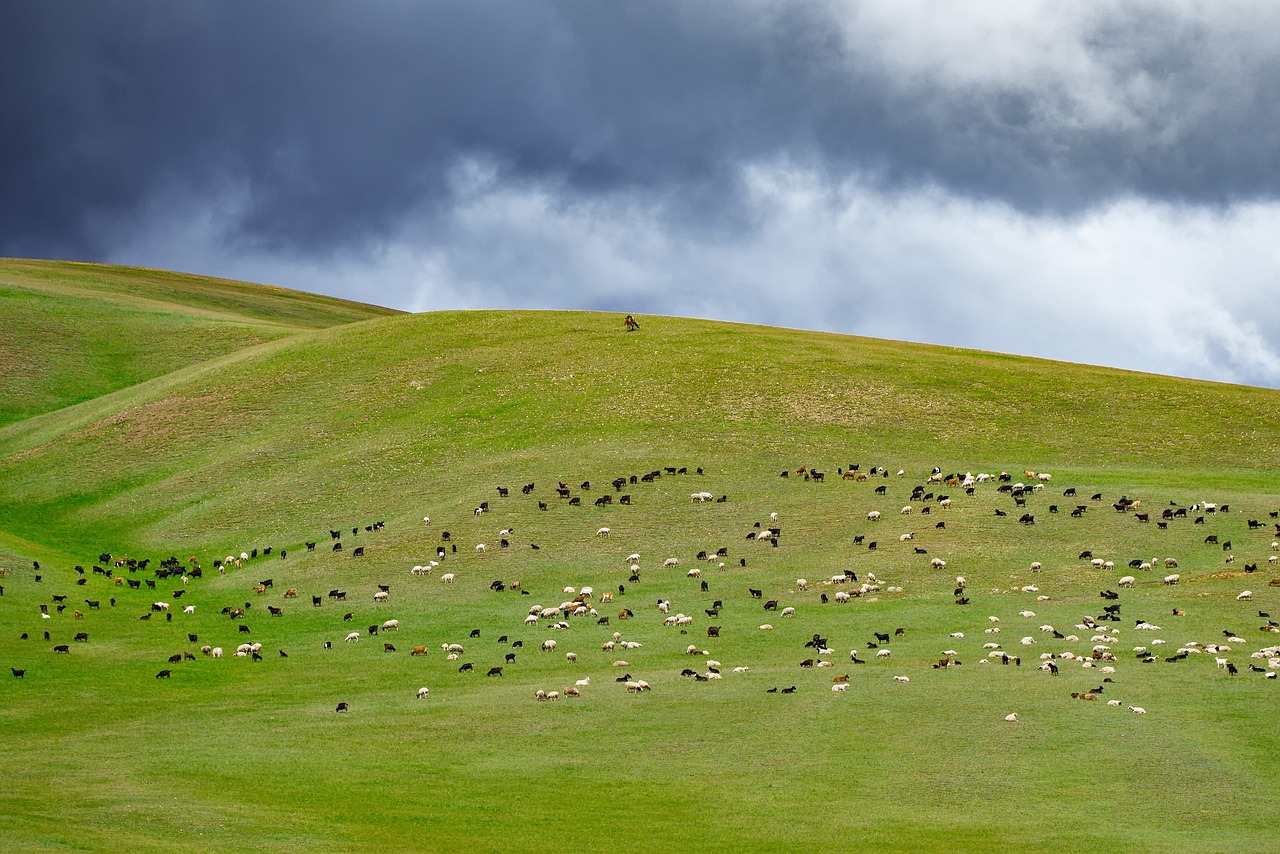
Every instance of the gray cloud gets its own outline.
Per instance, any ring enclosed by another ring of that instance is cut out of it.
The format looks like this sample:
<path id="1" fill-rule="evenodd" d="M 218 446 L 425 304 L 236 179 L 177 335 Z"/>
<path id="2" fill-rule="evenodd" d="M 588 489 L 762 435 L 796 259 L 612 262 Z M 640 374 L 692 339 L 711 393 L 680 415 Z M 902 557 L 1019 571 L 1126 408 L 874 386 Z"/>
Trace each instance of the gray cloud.
<path id="1" fill-rule="evenodd" d="M 1264 238 L 1280 194 L 1280 49 L 1274 43 L 1280 10 L 1264 4 L 1143 2 L 1109 6 L 1041 2 L 938 7 L 928 3 L 747 2 L 481 2 L 461 4 L 365 3 L 7 4 L 0 12 L 0 253 L 119 261 L 252 278 L 409 308 L 516 305 L 677 313 L 976 346 L 1277 386 L 1277 259 Z"/>

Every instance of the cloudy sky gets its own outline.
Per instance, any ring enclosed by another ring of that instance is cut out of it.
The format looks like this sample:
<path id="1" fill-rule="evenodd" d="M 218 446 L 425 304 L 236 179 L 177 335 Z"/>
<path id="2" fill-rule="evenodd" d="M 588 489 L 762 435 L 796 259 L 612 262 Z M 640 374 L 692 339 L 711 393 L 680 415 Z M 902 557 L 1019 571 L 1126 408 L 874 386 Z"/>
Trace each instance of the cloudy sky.
<path id="1" fill-rule="evenodd" d="M 482 307 L 585 309 L 704 317 L 963 346 L 1280 388 L 1280 38 L 1280 5 L 1260 2 L 859 2 L 722 0 L 379 2 L 49 2 L 0 6 L 0 255 L 65 258 L 151 266 L 284 285 L 412 310 Z"/>

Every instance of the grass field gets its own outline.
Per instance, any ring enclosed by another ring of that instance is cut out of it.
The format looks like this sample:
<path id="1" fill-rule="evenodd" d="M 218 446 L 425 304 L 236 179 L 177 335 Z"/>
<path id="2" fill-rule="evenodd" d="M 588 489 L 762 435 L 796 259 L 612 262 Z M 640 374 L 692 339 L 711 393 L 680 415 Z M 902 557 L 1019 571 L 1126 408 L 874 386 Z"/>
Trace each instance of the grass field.
<path id="1" fill-rule="evenodd" d="M 630 335 L 612 314 L 456 311 L 407 316 L 274 289 L 145 271 L 8 261 L 0 266 L 1 354 L 17 353 L 38 372 L 1 358 L 0 479 L 0 664 L 26 672 L 0 681 L 1 847 L 5 850 L 523 850 L 565 845 L 588 850 L 1040 850 L 1085 844 L 1145 851 L 1272 851 L 1280 788 L 1277 684 L 1249 654 L 1280 642 L 1257 612 L 1280 615 L 1280 568 L 1269 562 L 1280 509 L 1280 393 L 1009 356 L 797 331 L 654 317 Z M 1050 471 L 1052 480 L 1021 507 L 994 482 L 911 495 L 936 465 L 945 473 Z M 599 617 L 570 617 L 567 630 L 523 624 L 531 605 L 558 606 L 590 584 Z M 1114 675 L 1059 657 L 1058 677 L 1036 669 L 1042 653 L 1090 655 L 1093 634 L 1113 630 Z M 1095 632 L 1074 627 L 1102 613 L 1106 589 L 1120 590 L 1121 620 Z M 155 579 L 158 563 L 195 557 L 204 577 Z M 1161 511 L 1208 501 L 1230 509 L 1159 522 Z M 1225 630 L 1246 642 L 1166 663 L 1179 647 L 1226 643 Z M 880 587 L 845 604 L 821 601 L 870 578 Z M 1022 665 L 982 664 L 984 643 L 998 643 Z M 534 690 L 562 691 L 587 677 L 581 697 L 536 702 Z M 838 468 L 885 466 L 890 476 L 844 481 Z M 777 513 L 778 546 L 745 539 Z M 152 561 L 138 572 L 97 560 L 101 553 Z M 659 600 L 694 619 L 686 628 L 664 625 Z M 257 549 L 259 556 L 219 574 L 213 561 Z M 723 678 L 699 683 L 680 671 L 708 672 L 707 658 L 720 661 Z M 653 688 L 633 695 L 613 680 L 625 671 Z M 886 660 L 867 644 L 901 627 Z M 240 642 L 262 643 L 262 661 L 232 655 Z M 410 576 L 443 546 L 447 552 L 428 576 Z M 817 632 L 830 640 L 830 656 L 803 646 Z M 1111 509 L 1121 493 L 1143 502 L 1136 512 Z M 1078 556 L 1086 549 L 1116 566 L 1100 571 Z M 955 576 L 966 576 L 968 605 L 955 604 Z M 616 632 L 641 648 L 602 650 Z M 116 584 L 93 565 L 153 588 Z M 951 648 L 963 666 L 931 668 Z M 850 689 L 833 694 L 832 677 L 849 673 Z M 801 465 L 825 471 L 822 483 L 803 478 Z M 859 583 L 824 584 L 849 569 Z M 638 581 L 623 558 L 640 553 Z M 556 495 L 562 480 L 581 507 Z M 772 598 L 794 618 L 762 609 Z M 394 618 L 398 632 L 367 633 Z M 1100 686 L 1099 701 L 1071 699 Z M 464 645 L 455 661 L 440 646 Z"/>

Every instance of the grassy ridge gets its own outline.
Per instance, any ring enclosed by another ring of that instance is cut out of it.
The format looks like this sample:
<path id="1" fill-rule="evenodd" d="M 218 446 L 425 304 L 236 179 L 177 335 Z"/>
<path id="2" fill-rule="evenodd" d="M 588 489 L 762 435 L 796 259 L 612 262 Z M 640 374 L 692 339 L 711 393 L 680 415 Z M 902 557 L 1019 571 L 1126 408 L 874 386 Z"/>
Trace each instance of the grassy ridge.
<path id="1" fill-rule="evenodd" d="M 1269 850 L 1280 785 L 1274 717 L 1277 683 L 1247 671 L 1229 678 L 1206 653 L 1178 663 L 1139 664 L 1133 645 L 1223 642 L 1225 628 L 1246 638 L 1229 656 L 1244 671 L 1249 651 L 1274 642 L 1254 611 L 1280 612 L 1280 588 L 1267 586 L 1276 486 L 1280 393 L 919 345 L 670 318 L 646 318 L 641 333 L 625 334 L 615 316 L 581 313 L 455 312 L 381 318 L 300 333 L 227 353 L 0 430 L 1 665 L 28 670 L 24 679 L 0 678 L 0 763 L 25 772 L 0 792 L 0 844 L 7 849 L 510 850 L 568 838 L 585 850 L 649 850 L 656 838 L 699 849 L 1043 850 L 1097 837 L 1137 850 Z M 1102 672 L 1063 662 L 1059 678 L 1034 669 L 1040 652 L 1087 654 L 1095 643 L 1072 626 L 1102 611 L 1098 591 L 1133 571 L 1140 583 L 1123 594 L 1115 679 L 1102 696 L 1149 708 L 1146 717 L 1068 696 L 1101 684 Z M 933 464 L 950 471 L 1049 470 L 1055 478 L 1022 509 L 987 483 L 947 508 L 910 496 Z M 102 549 L 137 557 L 196 556 L 205 577 L 132 590 L 91 572 L 81 587 L 71 565 L 91 566 Z M 610 625 L 575 617 L 566 631 L 523 625 L 530 604 L 557 605 L 585 584 L 615 594 Z M 1232 512 L 1144 525 L 1108 506 L 1123 491 L 1153 512 L 1206 500 L 1231 504 Z M 823 580 L 846 569 L 901 587 L 835 605 Z M 633 505 L 592 506 L 613 479 L 668 466 L 690 471 L 625 486 Z M 1177 557 L 1184 583 L 1171 588 L 1127 561 Z M 799 668 L 814 631 L 831 638 L 833 668 Z M 835 468 L 855 462 L 906 474 L 862 482 L 839 480 Z M 707 668 L 690 643 L 723 663 L 724 680 L 697 684 L 679 671 Z M 78 620 L 51 607 L 54 594 L 103 602 Z M 270 545 L 274 552 L 218 575 L 213 559 Z M 537 704 L 533 689 L 561 690 L 588 675 L 582 698 Z M 992 639 L 1023 658 L 1022 667 L 978 663 Z M 687 633 L 662 624 L 658 598 L 695 618 Z M 623 669 L 654 684 L 653 692 L 631 696 L 612 680 Z M 745 540 L 777 511 L 779 546 Z M 794 619 L 764 611 L 748 587 L 797 610 Z M 263 662 L 230 655 L 240 641 L 263 642 Z M 447 555 L 430 577 L 409 576 L 443 545 Z M 886 661 L 866 644 L 900 626 Z M 931 670 L 945 648 L 956 648 L 963 667 Z M 966 575 L 971 605 L 953 604 L 955 575 Z M 802 463 L 828 471 L 826 482 L 805 481 L 794 472 Z M 1117 566 L 1099 572 L 1077 557 L 1086 548 Z M 520 581 L 531 595 L 490 590 L 492 580 Z M 614 630 L 643 647 L 605 652 Z M 563 479 L 584 506 L 571 506 L 552 490 Z M 1056 641 L 1037 628 L 1047 623 L 1081 639 Z M 694 559 L 724 545 L 725 567 Z M 1164 625 L 1155 635 L 1132 630 L 1138 617 Z M 400 632 L 369 636 L 384 619 L 400 620 Z M 199 655 L 206 642 L 227 649 L 221 662 Z M 831 676 L 847 672 L 851 690 L 832 694 Z M 1233 565 L 1207 535 L 1233 541 Z M 463 643 L 463 657 L 446 660 L 441 643 Z M 377 583 L 391 586 L 390 602 L 373 602 Z M 642 554 L 637 582 L 622 558 Z M 171 622 L 148 607 L 169 600 Z M 725 503 L 691 502 L 704 489 Z"/>
<path id="2" fill-rule="evenodd" d="M 0 342 L 0 426 L 108 393 L 195 363 L 298 332 L 392 314 L 389 310 L 283 289 L 167 272 L 50 261 L 0 259 L 0 314 L 4 319 Z"/>

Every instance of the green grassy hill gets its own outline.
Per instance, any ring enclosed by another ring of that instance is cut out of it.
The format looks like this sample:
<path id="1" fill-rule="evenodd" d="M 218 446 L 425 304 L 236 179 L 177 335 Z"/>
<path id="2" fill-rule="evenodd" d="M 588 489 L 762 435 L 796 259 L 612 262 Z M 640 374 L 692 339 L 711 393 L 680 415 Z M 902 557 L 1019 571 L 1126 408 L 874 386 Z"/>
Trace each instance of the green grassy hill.
<path id="1" fill-rule="evenodd" d="M 192 364 L 303 331 L 393 314 L 390 310 L 283 289 L 162 271 L 22 259 L 0 259 L 0 390 L 0 426 L 96 397 Z"/>
<path id="2" fill-rule="evenodd" d="M 824 334 L 653 316 L 629 334 L 615 315 L 561 312 L 456 312 L 387 316 L 330 301 L 276 303 L 273 291 L 192 283 L 192 295 L 167 294 L 157 323 L 185 323 L 214 297 L 250 338 L 105 385 L 70 370 L 80 356 L 48 359 L 48 376 L 70 377 L 57 400 L 0 429 L 0 663 L 26 672 L 0 681 L 0 762 L 23 771 L 0 795 L 5 849 L 512 850 L 566 841 L 585 850 L 648 850 L 659 840 L 696 849 L 1037 850 L 1098 838 L 1140 850 L 1268 850 L 1280 786 L 1273 719 L 1280 688 L 1253 653 L 1280 640 L 1255 612 L 1280 613 L 1272 546 L 1280 507 L 1280 393 L 1008 356 Z M 1018 504 L 995 480 L 966 489 L 925 481 L 934 465 L 949 473 L 1051 472 L 1052 480 Z M 530 606 L 557 607 L 587 585 L 597 614 L 525 624 Z M 1104 612 L 1099 590 L 1119 590 L 1122 622 L 1077 629 Z M 535 702 L 535 689 L 563 691 L 586 677 L 581 697 Z M 136 295 L 153 275 L 118 271 L 121 290 Z M 200 578 L 155 577 L 170 555 Z M 625 670 L 654 688 L 636 696 L 613 680 Z M 1241 635 L 1229 652 L 1175 652 Z M 240 642 L 262 642 L 262 661 L 232 655 Z M 996 642 L 1021 665 L 981 662 Z M 854 465 L 888 475 L 845 480 L 838 470 Z M 706 673 L 714 658 L 724 678 L 702 682 L 680 672 Z M 693 620 L 668 627 L 657 601 Z M 1060 676 L 1037 670 L 1042 652 L 1056 655 Z M 829 639 L 832 654 L 804 647 L 816 632 Z M 1141 502 L 1135 511 L 1111 509 L 1122 493 Z M 1223 654 L 1242 672 L 1231 677 L 1213 661 Z M 641 647 L 604 649 L 616 633 Z M 1096 646 L 1117 658 L 1082 665 Z M 963 666 L 933 668 L 950 648 Z M 71 316 L 52 298 L 39 315 Z M 831 692 L 832 677 L 848 673 L 850 689 Z M 255 552 L 220 572 L 215 560 Z M 776 524 L 777 545 L 753 536 Z M 1083 551 L 1115 564 L 1095 570 Z M 1099 701 L 1072 699 L 1100 686 Z M 369 633 L 393 618 L 399 631 Z"/>

